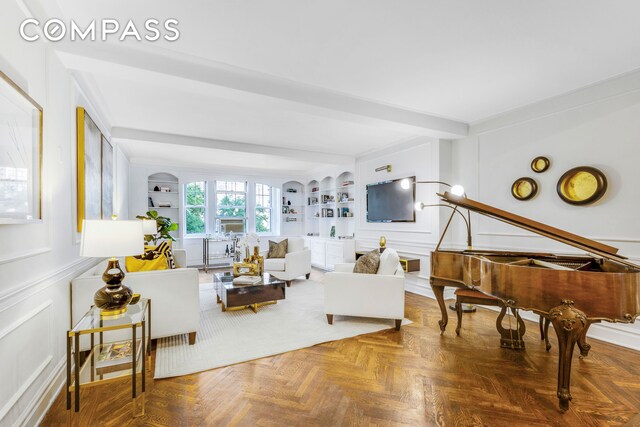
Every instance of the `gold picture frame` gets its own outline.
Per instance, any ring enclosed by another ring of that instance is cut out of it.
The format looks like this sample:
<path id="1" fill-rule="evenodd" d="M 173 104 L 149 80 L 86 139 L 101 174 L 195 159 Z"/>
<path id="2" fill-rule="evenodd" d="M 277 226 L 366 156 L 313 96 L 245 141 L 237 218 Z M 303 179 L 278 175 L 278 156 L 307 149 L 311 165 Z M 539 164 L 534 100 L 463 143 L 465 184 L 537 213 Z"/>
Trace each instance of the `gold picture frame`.
<path id="1" fill-rule="evenodd" d="M 9 201 L 0 212 L 0 224 L 17 224 L 38 222 L 42 220 L 42 182 L 43 138 L 43 108 L 9 77 L 4 72 L 0 71 L 0 145 L 0 195 L 6 191 L 10 193 Z"/>
<path id="2" fill-rule="evenodd" d="M 233 274 L 235 277 L 245 275 L 255 276 L 259 275 L 259 265 L 255 263 L 247 262 L 242 262 L 238 263 L 233 263 Z"/>
<path id="3" fill-rule="evenodd" d="M 105 212 L 105 208 L 110 207 L 113 211 L 113 147 L 96 124 L 83 107 L 76 107 L 77 139 L 77 231 L 82 232 L 82 223 L 84 219 L 109 219 L 114 212 Z M 111 155 L 111 159 L 104 158 Z"/>

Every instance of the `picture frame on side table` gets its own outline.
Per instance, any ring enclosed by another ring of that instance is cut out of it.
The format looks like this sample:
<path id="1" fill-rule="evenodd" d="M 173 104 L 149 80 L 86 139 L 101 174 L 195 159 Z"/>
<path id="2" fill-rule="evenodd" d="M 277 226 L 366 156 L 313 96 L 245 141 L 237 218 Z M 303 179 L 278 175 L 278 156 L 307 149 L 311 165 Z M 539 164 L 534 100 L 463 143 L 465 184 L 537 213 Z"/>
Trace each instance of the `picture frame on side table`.
<path id="1" fill-rule="evenodd" d="M 0 70 L 0 224 L 13 224 L 37 222 L 42 219 L 42 204 L 41 199 L 42 173 L 43 125 L 43 108 L 21 88 Z"/>

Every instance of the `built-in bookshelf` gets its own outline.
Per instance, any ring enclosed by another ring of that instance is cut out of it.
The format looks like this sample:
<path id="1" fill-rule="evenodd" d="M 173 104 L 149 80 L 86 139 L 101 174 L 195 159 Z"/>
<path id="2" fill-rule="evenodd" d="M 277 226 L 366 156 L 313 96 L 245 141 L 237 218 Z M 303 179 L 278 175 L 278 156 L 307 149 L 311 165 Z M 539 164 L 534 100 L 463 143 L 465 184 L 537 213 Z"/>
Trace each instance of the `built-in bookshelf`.
<path id="1" fill-rule="evenodd" d="M 304 234 L 305 226 L 305 185 L 297 181 L 290 181 L 282 184 L 282 191 L 281 234 L 285 236 L 292 236 Z"/>
<path id="2" fill-rule="evenodd" d="M 353 236 L 355 229 L 354 221 L 355 193 L 355 187 L 354 176 L 352 172 L 346 171 L 335 177 L 327 176 L 319 180 L 311 180 L 307 185 L 305 233 L 308 236 L 316 236 L 326 238 L 341 238 Z"/>
<path id="3" fill-rule="evenodd" d="M 181 194 L 179 181 L 177 177 L 169 173 L 160 172 L 148 175 L 147 211 L 153 210 L 157 211 L 159 215 L 170 218 L 174 222 L 180 224 L 181 220 L 180 209 L 180 194 Z M 179 241 L 179 230 L 172 233 L 172 236 Z"/>

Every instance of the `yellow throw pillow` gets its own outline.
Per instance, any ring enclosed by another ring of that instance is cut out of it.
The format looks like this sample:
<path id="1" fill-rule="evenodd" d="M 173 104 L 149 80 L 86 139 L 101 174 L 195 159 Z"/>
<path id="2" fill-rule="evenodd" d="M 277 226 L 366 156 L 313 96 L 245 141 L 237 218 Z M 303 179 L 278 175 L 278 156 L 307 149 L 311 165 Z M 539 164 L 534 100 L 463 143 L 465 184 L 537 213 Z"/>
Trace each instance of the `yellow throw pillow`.
<path id="1" fill-rule="evenodd" d="M 128 256 L 125 259 L 125 263 L 127 271 L 130 272 L 151 271 L 156 270 L 164 270 L 168 269 L 167 259 L 164 254 L 159 254 L 158 256 L 152 259 L 143 259 L 138 257 Z"/>
<path id="2" fill-rule="evenodd" d="M 166 258 L 169 269 L 175 269 L 176 267 L 175 261 L 172 250 L 172 241 L 168 240 L 162 241 L 158 246 L 146 245 L 144 246 L 145 250 L 145 254 L 152 252 L 163 254 Z M 144 258 L 149 258 L 146 254 Z"/>

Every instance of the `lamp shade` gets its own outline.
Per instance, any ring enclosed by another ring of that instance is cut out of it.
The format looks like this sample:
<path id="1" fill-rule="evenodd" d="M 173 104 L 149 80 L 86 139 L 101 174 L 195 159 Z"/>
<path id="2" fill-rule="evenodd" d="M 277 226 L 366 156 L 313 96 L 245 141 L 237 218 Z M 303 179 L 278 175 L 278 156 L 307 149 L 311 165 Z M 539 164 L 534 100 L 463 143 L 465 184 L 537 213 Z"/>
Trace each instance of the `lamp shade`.
<path id="1" fill-rule="evenodd" d="M 143 231 L 144 235 L 154 235 L 158 233 L 158 227 L 157 223 L 155 219 L 150 220 L 144 219 L 142 222 Z"/>
<path id="2" fill-rule="evenodd" d="M 132 255 L 138 255 L 144 253 L 144 237 L 142 227 L 142 222 L 138 220 L 132 221 L 102 220 L 84 220 L 81 240 L 80 255 L 86 257 L 112 257 Z"/>

